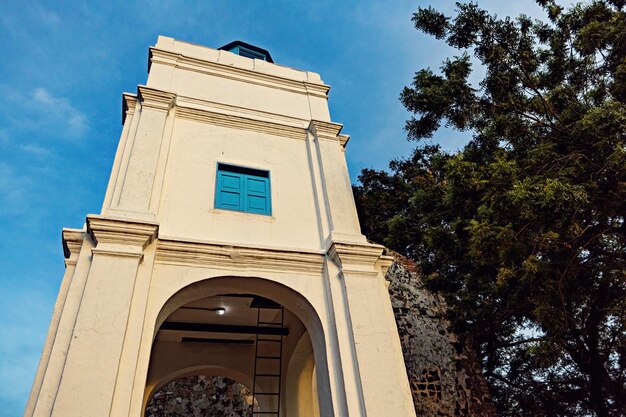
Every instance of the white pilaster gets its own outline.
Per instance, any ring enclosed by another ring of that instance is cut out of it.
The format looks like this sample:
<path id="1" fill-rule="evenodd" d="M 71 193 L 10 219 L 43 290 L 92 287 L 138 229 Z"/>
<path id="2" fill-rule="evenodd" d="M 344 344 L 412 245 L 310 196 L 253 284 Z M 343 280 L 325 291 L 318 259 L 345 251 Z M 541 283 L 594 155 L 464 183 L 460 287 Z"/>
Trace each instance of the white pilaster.
<path id="1" fill-rule="evenodd" d="M 64 229 L 62 233 L 66 269 L 61 284 L 58 297 L 54 307 L 53 314 L 33 385 L 27 404 L 24 417 L 32 417 L 38 404 L 41 411 L 38 415 L 46 415 L 50 413 L 51 399 L 54 398 L 60 377 L 60 368 L 55 364 L 64 359 L 64 354 L 59 352 L 59 347 L 69 345 L 68 330 L 70 330 L 66 312 L 65 322 L 61 326 L 61 318 L 63 314 L 75 271 L 77 262 L 84 238 L 84 231 L 72 229 Z M 42 390 L 45 376 L 49 384 Z M 55 346 L 57 347 L 54 357 L 52 352 Z M 71 302 L 67 312 L 71 311 Z"/>
<path id="2" fill-rule="evenodd" d="M 163 163 L 165 156 L 161 152 L 167 152 L 169 143 L 168 124 L 168 117 L 174 104 L 175 94 L 139 85 L 138 90 L 139 105 L 133 116 L 131 126 L 126 137 L 122 155 L 115 158 L 119 163 L 115 178 L 115 188 L 111 196 L 110 205 L 108 209 L 103 210 L 103 214 L 108 214 L 118 217 L 137 220 L 152 221 L 156 219 L 157 198 L 160 194 L 160 184 L 154 183 L 156 179 L 162 177 L 159 173 L 159 160 Z"/>
<path id="3" fill-rule="evenodd" d="M 130 306 L 136 278 L 138 265 L 142 261 L 144 248 L 151 243 L 156 236 L 157 229 L 156 225 L 118 221 L 92 216 L 88 218 L 88 231 L 96 244 L 92 251 L 92 260 L 85 289 L 80 306 L 52 415 L 56 417 L 68 417 L 67 410 L 79 410 L 76 415 L 95 417 L 109 417 L 122 349 L 128 324 Z"/>
<path id="4" fill-rule="evenodd" d="M 316 150 L 323 193 L 323 199 L 329 219 L 330 235 L 326 237 L 328 246 L 331 242 L 336 240 L 366 243 L 366 239 L 361 233 L 347 167 L 343 150 L 346 142 L 346 136 L 339 135 L 342 125 L 335 123 L 312 120 L 309 126 L 309 130 L 315 137 Z"/>
<path id="5" fill-rule="evenodd" d="M 362 415 L 371 417 L 386 416 L 415 416 L 410 390 L 395 321 L 383 274 L 390 265 L 390 259 L 382 255 L 384 248 L 379 245 L 362 245 L 334 242 L 329 251 L 329 255 L 341 269 L 340 277 L 343 283 L 351 344 L 354 350 L 355 382 L 361 391 L 361 399 L 363 403 Z"/>

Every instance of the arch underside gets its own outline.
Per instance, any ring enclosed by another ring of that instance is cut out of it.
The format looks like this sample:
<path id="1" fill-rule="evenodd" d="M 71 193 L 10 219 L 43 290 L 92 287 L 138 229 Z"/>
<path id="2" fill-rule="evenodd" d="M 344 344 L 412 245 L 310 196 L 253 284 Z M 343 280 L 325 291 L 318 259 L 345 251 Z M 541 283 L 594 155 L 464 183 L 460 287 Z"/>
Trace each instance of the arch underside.
<path id="1" fill-rule="evenodd" d="M 280 411 L 280 415 L 319 417 L 320 401 L 326 409 L 331 405 L 326 358 L 324 335 L 320 320 L 314 309 L 302 295 L 283 285 L 266 279 L 246 277 L 218 277 L 197 282 L 179 290 L 164 304 L 157 318 L 144 397 L 144 416 L 150 416 L 150 403 L 163 396 L 163 388 L 174 384 L 187 405 L 194 408 L 189 399 L 200 398 L 201 404 L 208 405 L 201 395 L 208 395 L 215 390 L 209 387 L 201 388 L 202 384 L 174 383 L 182 378 L 226 378 L 249 388 L 260 411 Z M 282 325 L 268 325 L 261 329 L 258 321 L 280 323 L 281 305 L 284 309 Z M 182 392 L 182 386 L 206 390 L 203 394 Z M 281 343 L 260 343 L 263 338 L 281 339 Z M 282 337 L 275 334 L 264 335 L 263 332 L 283 332 Z M 262 351 L 278 344 L 280 348 Z"/>

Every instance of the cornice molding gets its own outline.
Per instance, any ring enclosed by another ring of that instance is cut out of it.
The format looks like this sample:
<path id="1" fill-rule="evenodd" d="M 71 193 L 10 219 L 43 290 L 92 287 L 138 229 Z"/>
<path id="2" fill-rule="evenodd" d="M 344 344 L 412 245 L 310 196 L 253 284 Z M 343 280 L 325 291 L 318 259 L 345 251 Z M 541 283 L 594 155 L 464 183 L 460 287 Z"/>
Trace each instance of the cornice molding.
<path id="1" fill-rule="evenodd" d="M 253 70 L 235 67 L 235 66 L 189 57 L 181 54 L 159 49 L 155 47 L 150 47 L 150 57 L 151 63 L 157 63 L 216 76 L 259 85 L 327 99 L 328 93 L 330 86 L 323 84 L 313 83 L 306 81 L 295 80 Z"/>
<path id="2" fill-rule="evenodd" d="M 272 113 L 259 112 L 182 96 L 161 90 L 139 85 L 137 95 L 123 93 L 123 122 L 127 115 L 134 114 L 137 102 L 141 101 L 141 106 L 166 111 L 172 108 L 176 108 L 176 116 L 181 118 L 224 127 L 246 130 L 301 140 L 306 140 L 307 130 L 311 132 L 319 139 L 338 141 L 344 149 L 351 136 L 338 134 L 344 126 L 338 123 L 314 120 L 308 121 L 303 119 L 289 118 L 276 114 L 276 121 L 262 120 L 254 117 L 273 118 Z M 228 112 L 213 111 L 196 107 L 184 106 L 188 104 L 207 107 Z M 235 112 L 248 113 L 250 117 L 234 114 Z M 302 127 L 308 122 L 308 128 Z"/>
<path id="3" fill-rule="evenodd" d="M 350 139 L 350 135 L 344 134 L 339 134 L 337 137 L 343 149 L 345 149 Z"/>
<path id="4" fill-rule="evenodd" d="M 188 107 L 204 111 L 211 111 L 222 114 L 228 114 L 257 120 L 266 121 L 293 127 L 306 128 L 311 120 L 297 117 L 250 108 L 232 105 L 233 104 L 220 103 L 195 97 L 183 96 L 179 94 L 176 99 L 176 105 L 180 107 Z"/>
<path id="5" fill-rule="evenodd" d="M 311 120 L 309 126 L 309 130 L 314 133 L 317 137 L 321 139 L 325 139 L 338 140 L 338 136 L 344 125 L 338 123 L 323 121 L 315 120 Z"/>
<path id="6" fill-rule="evenodd" d="M 66 259 L 72 258 L 76 258 L 80 251 L 85 235 L 84 230 L 76 229 L 64 228 L 62 231 L 62 243 L 64 255 Z"/>
<path id="7" fill-rule="evenodd" d="M 124 91 L 122 102 L 122 125 L 124 125 L 127 116 L 133 115 L 135 110 L 138 99 L 136 94 L 129 93 Z"/>
<path id="8" fill-rule="evenodd" d="M 109 256 L 117 256 L 121 257 L 137 259 L 140 261 L 143 259 L 143 253 L 139 252 L 131 252 L 120 250 L 108 249 L 92 248 L 92 253 L 97 254 Z"/>
<path id="9" fill-rule="evenodd" d="M 328 250 L 327 254 L 341 269 L 343 274 L 350 273 L 366 276 L 377 276 L 379 271 L 388 261 L 388 257 L 383 255 L 385 249 L 383 246 L 374 244 L 358 244 L 352 243 L 334 242 Z M 386 269 L 381 272 L 385 273 Z"/>
<path id="10" fill-rule="evenodd" d="M 306 140 L 306 133 L 305 129 L 267 121 L 262 121 L 244 117 L 219 113 L 187 107 L 176 106 L 176 116 L 182 118 L 230 128 L 240 129 L 264 133 L 296 139 Z"/>
<path id="11" fill-rule="evenodd" d="M 158 230 L 158 225 L 150 223 L 140 223 L 123 220 L 99 217 L 94 215 L 87 216 L 87 231 L 96 245 L 105 244 L 118 244 L 136 246 L 142 249 L 151 243 L 156 238 Z"/>
<path id="12" fill-rule="evenodd" d="M 379 262 L 383 275 L 386 275 L 387 272 L 389 268 L 390 268 L 394 261 L 394 257 L 389 255 L 383 255 L 379 257 Z"/>
<path id="13" fill-rule="evenodd" d="M 155 263 L 226 268 L 236 270 L 263 269 L 282 272 L 313 273 L 317 274 L 322 272 L 324 263 L 324 254 L 311 252 L 277 250 L 249 247 L 167 240 L 158 239 L 157 243 Z"/>
<path id="14" fill-rule="evenodd" d="M 156 110 L 167 111 L 174 106 L 175 102 L 176 94 L 140 85 L 137 88 L 138 92 L 137 93 L 138 98 L 143 108 L 151 108 Z"/>

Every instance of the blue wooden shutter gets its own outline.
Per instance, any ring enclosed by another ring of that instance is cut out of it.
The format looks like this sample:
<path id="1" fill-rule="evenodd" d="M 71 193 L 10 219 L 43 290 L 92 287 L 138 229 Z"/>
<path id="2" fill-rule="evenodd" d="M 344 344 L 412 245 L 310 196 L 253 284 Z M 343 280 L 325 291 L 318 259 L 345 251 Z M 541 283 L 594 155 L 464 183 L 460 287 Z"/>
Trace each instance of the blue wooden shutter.
<path id="1" fill-rule="evenodd" d="M 239 173 L 224 171 L 218 171 L 216 199 L 216 208 L 220 208 L 240 211 L 244 210 L 244 179 L 245 175 Z"/>
<path id="2" fill-rule="evenodd" d="M 245 175 L 244 182 L 245 180 L 245 190 L 244 211 L 252 213 L 264 214 L 268 215 L 271 214 L 269 183 L 269 178 L 250 175 Z"/>
<path id="3" fill-rule="evenodd" d="M 258 214 L 271 215 L 271 197 L 269 172 L 255 169 L 226 164 L 218 163 L 215 200 L 215 208 L 239 211 Z"/>

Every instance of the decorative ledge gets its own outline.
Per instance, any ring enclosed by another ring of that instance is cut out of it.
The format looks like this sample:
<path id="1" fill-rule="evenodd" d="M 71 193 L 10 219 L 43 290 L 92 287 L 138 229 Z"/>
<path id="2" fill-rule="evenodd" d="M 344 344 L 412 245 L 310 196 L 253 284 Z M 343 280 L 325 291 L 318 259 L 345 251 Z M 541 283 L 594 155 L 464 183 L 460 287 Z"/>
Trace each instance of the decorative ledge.
<path id="1" fill-rule="evenodd" d="M 87 216 L 87 231 L 94 241 L 95 245 L 106 244 L 116 244 L 137 246 L 143 249 L 148 245 L 156 238 L 158 230 L 158 225 L 149 223 L 139 223 L 122 220 L 99 217 L 94 215 Z M 97 248 L 101 251 L 103 249 Z"/>
<path id="2" fill-rule="evenodd" d="M 238 116 L 251 119 L 270 122 L 293 127 L 298 127 L 304 129 L 308 126 L 311 119 L 292 116 L 256 109 L 208 100 L 200 98 L 181 95 L 177 93 L 176 102 L 176 106 L 185 107 L 206 111 L 210 111 L 222 114 Z"/>
<path id="3" fill-rule="evenodd" d="M 124 125 L 127 115 L 133 115 L 136 107 L 137 101 L 137 95 L 135 94 L 125 92 L 123 93 L 122 108 L 122 125 Z"/>
<path id="4" fill-rule="evenodd" d="M 309 127 L 309 130 L 313 132 L 318 138 L 336 140 L 344 125 L 337 123 L 315 120 L 311 120 Z"/>
<path id="5" fill-rule="evenodd" d="M 339 136 L 338 134 L 338 139 L 343 149 L 345 149 L 350 139 L 350 135 L 344 134 L 340 134 Z"/>
<path id="6" fill-rule="evenodd" d="M 140 85 L 139 84 L 137 95 L 143 107 L 152 108 L 158 110 L 167 111 L 174 106 L 176 94 Z"/>
<path id="7" fill-rule="evenodd" d="M 334 242 L 329 249 L 327 254 L 344 272 L 366 275 L 377 275 L 380 270 L 384 274 L 391 264 L 393 259 L 383 254 L 385 249 L 383 246 L 375 244 L 362 244 Z"/>
<path id="8" fill-rule="evenodd" d="M 292 79 L 266 73 L 250 69 L 239 68 L 231 65 L 191 57 L 178 53 L 152 47 L 150 49 L 150 65 L 157 63 L 191 71 L 203 73 L 211 75 L 288 91 L 314 96 L 326 99 L 330 88 L 328 85 L 306 81 Z"/>
<path id="9" fill-rule="evenodd" d="M 306 140 L 306 131 L 302 128 L 288 126 L 283 124 L 257 120 L 233 115 L 228 115 L 205 110 L 176 106 L 176 116 L 182 118 L 188 119 L 225 127 L 248 130 L 296 139 Z"/>
<path id="10" fill-rule="evenodd" d="M 383 275 L 385 275 L 393 263 L 395 259 L 394 256 L 384 254 L 379 258 L 379 262 Z M 384 251 L 387 252 L 387 250 Z"/>
<path id="11" fill-rule="evenodd" d="M 276 250 L 205 243 L 198 243 L 159 239 L 157 243 L 156 262 L 166 264 L 189 265 L 198 265 L 210 267 L 228 268 L 234 270 L 261 269 L 284 272 L 317 273 L 322 273 L 324 262 L 324 255 L 320 253 L 310 252 Z"/>
<path id="12" fill-rule="evenodd" d="M 117 256 L 121 257 L 132 258 L 142 260 L 143 258 L 143 253 L 139 252 L 133 252 L 125 251 L 117 249 L 106 249 L 92 248 L 92 253 L 97 254 L 109 256 Z"/>
<path id="13" fill-rule="evenodd" d="M 216 111 L 186 106 L 182 104 L 210 105 L 215 103 L 185 97 L 179 97 L 174 93 L 139 85 L 137 94 L 123 93 L 123 107 L 122 122 L 124 123 L 127 115 L 133 115 L 138 101 L 144 107 L 165 111 L 176 107 L 176 117 L 225 127 L 241 129 L 301 140 L 305 140 L 307 130 L 311 131 L 320 139 L 339 141 L 340 145 L 345 148 L 351 136 L 339 134 L 344 125 L 337 123 L 315 120 L 310 120 L 308 128 L 304 128 L 305 120 L 281 116 L 281 120 L 272 121 L 255 118 L 259 113 L 259 117 L 267 117 L 276 116 L 268 113 L 256 112 L 248 117 L 230 113 L 221 113 L 221 108 Z M 230 106 L 219 105 L 226 111 L 231 112 L 238 109 Z M 302 128 L 296 125 L 302 122 Z M 251 109 L 243 109 L 249 112 Z"/>
<path id="14" fill-rule="evenodd" d="M 76 229 L 64 228 L 62 232 L 62 241 L 64 256 L 67 259 L 73 258 L 77 257 L 81 249 L 84 238 L 84 230 Z"/>

